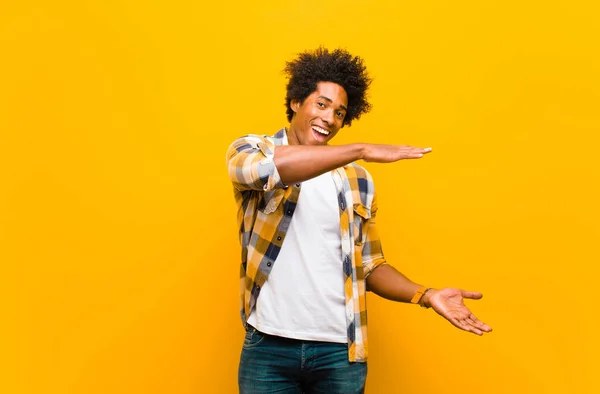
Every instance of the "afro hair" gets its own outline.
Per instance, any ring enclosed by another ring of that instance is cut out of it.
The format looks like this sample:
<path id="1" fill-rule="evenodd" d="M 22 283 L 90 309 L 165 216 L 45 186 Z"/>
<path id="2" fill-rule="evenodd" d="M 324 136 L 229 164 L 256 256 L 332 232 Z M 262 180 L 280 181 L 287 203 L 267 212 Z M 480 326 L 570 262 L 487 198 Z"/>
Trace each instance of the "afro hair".
<path id="1" fill-rule="evenodd" d="M 318 82 L 333 82 L 343 87 L 347 93 L 348 101 L 348 107 L 343 124 L 350 126 L 353 120 L 359 119 L 361 115 L 370 111 L 371 105 L 367 100 L 366 93 L 372 81 L 368 74 L 361 58 L 353 56 L 345 50 L 341 49 L 330 51 L 322 46 L 313 51 L 307 51 L 299 54 L 295 60 L 286 63 L 284 71 L 289 79 L 287 86 L 286 101 L 286 111 L 288 122 L 292 119 L 294 113 L 290 106 L 292 101 L 304 102 L 307 97 L 316 90 Z"/>

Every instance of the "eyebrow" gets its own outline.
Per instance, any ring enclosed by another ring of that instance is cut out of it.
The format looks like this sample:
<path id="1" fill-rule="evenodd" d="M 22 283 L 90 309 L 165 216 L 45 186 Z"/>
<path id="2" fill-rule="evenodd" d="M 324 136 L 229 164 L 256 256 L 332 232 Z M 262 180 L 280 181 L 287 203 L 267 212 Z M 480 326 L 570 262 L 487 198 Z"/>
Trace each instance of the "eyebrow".
<path id="1" fill-rule="evenodd" d="M 334 101 L 329 98 L 325 96 L 322 96 L 322 95 L 317 98 L 320 98 L 325 99 L 327 101 L 331 103 L 334 103 L 332 102 Z M 339 106 L 345 111 L 347 111 L 347 110 L 346 106 L 342 105 Z"/>

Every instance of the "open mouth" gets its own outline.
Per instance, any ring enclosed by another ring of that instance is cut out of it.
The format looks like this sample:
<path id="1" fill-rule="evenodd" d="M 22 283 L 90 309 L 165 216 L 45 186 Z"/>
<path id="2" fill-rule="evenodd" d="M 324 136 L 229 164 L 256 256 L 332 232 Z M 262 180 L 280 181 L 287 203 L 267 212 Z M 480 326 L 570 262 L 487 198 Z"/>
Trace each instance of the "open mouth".
<path id="1" fill-rule="evenodd" d="M 324 136 L 328 136 L 330 133 L 330 132 L 318 126 L 312 126 L 312 129 L 316 132 Z"/>

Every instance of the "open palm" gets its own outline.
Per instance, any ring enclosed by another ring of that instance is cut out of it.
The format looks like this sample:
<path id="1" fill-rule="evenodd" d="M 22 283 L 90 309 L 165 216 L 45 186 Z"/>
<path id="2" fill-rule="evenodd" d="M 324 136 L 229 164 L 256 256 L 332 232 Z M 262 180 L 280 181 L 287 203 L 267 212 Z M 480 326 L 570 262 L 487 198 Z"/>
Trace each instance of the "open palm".
<path id="1" fill-rule="evenodd" d="M 454 288 L 444 288 L 437 290 L 431 290 L 428 295 L 428 302 L 435 311 L 437 313 L 446 319 L 455 326 L 463 330 L 471 332 L 478 335 L 482 335 L 483 333 L 492 331 L 491 327 L 480 321 L 469 309 L 464 303 L 463 299 L 478 299 L 482 298 L 482 294 L 477 292 L 472 292 Z"/>

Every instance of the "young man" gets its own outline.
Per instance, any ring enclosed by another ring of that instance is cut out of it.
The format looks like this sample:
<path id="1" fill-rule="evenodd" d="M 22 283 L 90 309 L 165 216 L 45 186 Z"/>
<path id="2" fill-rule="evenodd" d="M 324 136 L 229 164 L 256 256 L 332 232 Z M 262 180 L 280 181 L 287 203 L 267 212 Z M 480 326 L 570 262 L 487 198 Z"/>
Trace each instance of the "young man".
<path id="1" fill-rule="evenodd" d="M 420 158 L 432 150 L 406 146 L 369 144 L 327 145 L 340 129 L 371 109 L 365 94 L 371 81 L 361 59 L 343 50 L 330 51 L 320 48 L 315 51 L 302 53 L 285 67 L 289 78 L 286 101 L 287 114 L 290 125 L 271 136 L 248 135 L 233 142 L 227 153 L 227 164 L 237 204 L 242 248 L 241 284 L 242 320 L 247 330 L 239 367 L 239 387 L 241 393 L 363 393 L 366 379 L 367 341 L 366 290 L 371 291 L 387 299 L 429 307 L 459 328 L 479 335 L 492 329 L 477 319 L 463 303 L 463 298 L 480 299 L 482 294 L 453 288 L 430 289 L 413 282 L 385 262 L 376 226 L 377 202 L 372 178 L 364 168 L 353 162 L 359 160 L 383 163 Z"/>

